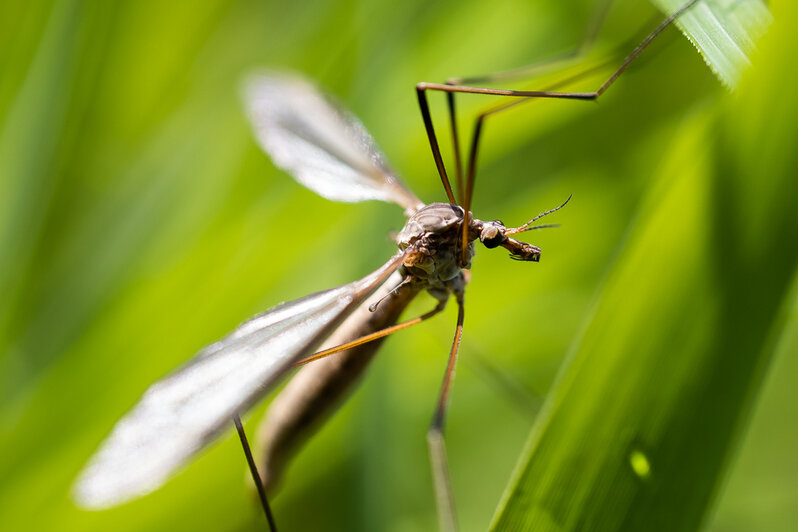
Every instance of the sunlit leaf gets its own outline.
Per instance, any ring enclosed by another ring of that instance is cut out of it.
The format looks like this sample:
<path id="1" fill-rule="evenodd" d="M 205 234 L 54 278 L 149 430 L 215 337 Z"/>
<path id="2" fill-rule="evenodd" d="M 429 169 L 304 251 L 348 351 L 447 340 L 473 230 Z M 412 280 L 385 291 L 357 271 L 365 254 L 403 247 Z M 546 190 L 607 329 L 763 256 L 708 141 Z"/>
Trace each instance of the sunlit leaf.
<path id="1" fill-rule="evenodd" d="M 707 64 L 723 83 L 732 88 L 736 87 L 743 71 L 751 65 L 751 56 L 755 49 L 757 40 L 765 33 L 773 18 L 763 0 L 699 0 L 699 2 L 678 18 L 676 23 L 699 51 Z M 673 13 L 685 4 L 684 0 L 651 0 L 666 14 Z"/>

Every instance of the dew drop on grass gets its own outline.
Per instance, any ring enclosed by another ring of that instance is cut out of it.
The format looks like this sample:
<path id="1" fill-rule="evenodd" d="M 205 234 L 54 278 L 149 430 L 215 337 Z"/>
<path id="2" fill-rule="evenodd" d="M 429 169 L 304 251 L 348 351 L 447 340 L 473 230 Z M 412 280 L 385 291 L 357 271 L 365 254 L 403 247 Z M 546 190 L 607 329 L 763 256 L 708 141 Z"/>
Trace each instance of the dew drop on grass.
<path id="1" fill-rule="evenodd" d="M 629 455 L 629 462 L 632 469 L 641 479 L 646 480 L 651 477 L 651 465 L 646 455 L 641 450 L 633 450 Z"/>

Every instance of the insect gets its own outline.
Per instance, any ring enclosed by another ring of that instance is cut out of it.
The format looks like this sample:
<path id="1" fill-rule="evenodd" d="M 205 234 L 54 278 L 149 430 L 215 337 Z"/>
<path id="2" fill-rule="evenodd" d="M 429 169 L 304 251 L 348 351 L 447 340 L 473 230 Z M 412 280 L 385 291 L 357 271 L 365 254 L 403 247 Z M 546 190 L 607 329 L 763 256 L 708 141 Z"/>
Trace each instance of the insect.
<path id="1" fill-rule="evenodd" d="M 486 117 L 521 101 L 540 98 L 596 100 L 659 33 L 698 1 L 692 0 L 661 23 L 594 92 L 524 91 L 482 88 L 466 83 L 419 83 L 416 88 L 422 118 L 447 201 L 424 204 L 394 174 L 364 126 L 306 80 L 296 76 L 273 74 L 257 76 L 248 83 L 245 98 L 258 141 L 276 164 L 308 188 L 329 199 L 350 202 L 381 199 L 401 206 L 409 218 L 396 238 L 398 252 L 374 272 L 355 282 L 278 305 L 242 324 L 228 336 L 202 350 L 182 368 L 152 385 L 134 408 L 122 418 L 83 471 L 76 486 L 76 498 L 84 507 L 112 506 L 156 489 L 178 468 L 235 422 L 270 523 L 274 527 L 263 486 L 275 483 L 294 449 L 365 368 L 383 337 L 437 315 L 452 297 L 458 308 L 455 332 L 428 436 L 441 529 L 457 529 L 456 513 L 447 469 L 444 430 L 448 401 L 464 324 L 467 277 L 477 240 L 488 249 L 505 248 L 514 260 L 539 262 L 541 249 L 518 238 L 520 234 L 549 226 L 534 223 L 568 204 L 568 200 L 513 228 L 499 221 L 479 221 L 471 212 L 481 127 Z M 461 170 L 459 140 L 453 126 L 456 175 L 454 188 L 445 169 L 427 99 L 428 91 L 445 91 L 454 126 L 456 93 L 489 94 L 514 98 L 513 102 L 478 115 L 465 169 Z M 266 451 L 258 474 L 239 417 L 293 368 L 309 364 L 275 401 L 265 435 Z M 422 316 L 394 325 L 407 304 L 423 290 L 438 300 L 436 306 Z"/>

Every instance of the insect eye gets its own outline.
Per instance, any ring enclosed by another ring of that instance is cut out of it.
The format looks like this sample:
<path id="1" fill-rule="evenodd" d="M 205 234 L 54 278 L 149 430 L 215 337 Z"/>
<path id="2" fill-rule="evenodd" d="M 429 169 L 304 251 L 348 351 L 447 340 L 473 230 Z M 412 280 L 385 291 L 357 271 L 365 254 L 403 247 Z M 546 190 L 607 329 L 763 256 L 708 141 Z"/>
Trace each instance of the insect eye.
<path id="1" fill-rule="evenodd" d="M 480 240 L 487 248 L 492 249 L 502 244 L 506 238 L 503 230 L 504 228 L 502 222 L 489 222 L 484 225 L 480 235 Z"/>

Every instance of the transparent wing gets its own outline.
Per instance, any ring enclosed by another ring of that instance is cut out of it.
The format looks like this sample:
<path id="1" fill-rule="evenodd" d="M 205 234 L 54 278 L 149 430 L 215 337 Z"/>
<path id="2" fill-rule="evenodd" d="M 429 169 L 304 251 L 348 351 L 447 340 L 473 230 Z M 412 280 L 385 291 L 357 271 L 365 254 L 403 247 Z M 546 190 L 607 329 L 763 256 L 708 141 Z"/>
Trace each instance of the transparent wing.
<path id="1" fill-rule="evenodd" d="M 336 201 L 351 202 L 378 200 L 394 202 L 412 212 L 423 203 L 406 188 L 388 167 L 381 152 L 369 134 L 358 120 L 316 89 L 313 85 L 300 77 L 281 74 L 262 74 L 250 78 L 245 85 L 245 98 L 248 114 L 260 146 L 270 155 L 275 164 L 291 174 L 297 181 L 324 197 Z"/>
<path id="2" fill-rule="evenodd" d="M 171 375 L 153 384 L 145 393 L 136 406 L 119 421 L 79 477 L 74 492 L 76 502 L 87 508 L 101 508 L 115 505 L 157 489 L 179 466 L 232 424 L 232 417 L 250 406 L 289 369 L 292 363 L 312 351 L 343 319 L 387 278 L 400 265 L 402 254 L 397 254 L 377 271 L 362 279 L 341 287 L 317 293 L 276 307 L 246 322 L 224 339 L 207 347 L 186 365 Z"/>

